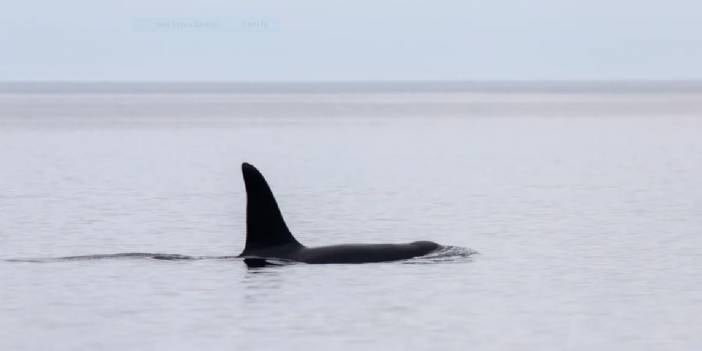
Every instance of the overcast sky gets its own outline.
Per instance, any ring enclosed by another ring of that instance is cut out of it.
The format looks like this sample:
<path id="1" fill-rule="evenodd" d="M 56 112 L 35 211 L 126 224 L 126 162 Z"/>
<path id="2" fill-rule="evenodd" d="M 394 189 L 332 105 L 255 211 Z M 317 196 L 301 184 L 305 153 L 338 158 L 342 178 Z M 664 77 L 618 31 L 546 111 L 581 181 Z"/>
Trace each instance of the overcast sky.
<path id="1" fill-rule="evenodd" d="M 14 1 L 4 0 L 0 17 L 0 80 L 172 80 L 279 81 L 360 80 L 433 80 L 702 79 L 702 3 L 697 0 L 518 0 L 449 1 L 313 0 L 276 1 L 270 0 L 135 1 L 113 0 L 30 0 Z"/>

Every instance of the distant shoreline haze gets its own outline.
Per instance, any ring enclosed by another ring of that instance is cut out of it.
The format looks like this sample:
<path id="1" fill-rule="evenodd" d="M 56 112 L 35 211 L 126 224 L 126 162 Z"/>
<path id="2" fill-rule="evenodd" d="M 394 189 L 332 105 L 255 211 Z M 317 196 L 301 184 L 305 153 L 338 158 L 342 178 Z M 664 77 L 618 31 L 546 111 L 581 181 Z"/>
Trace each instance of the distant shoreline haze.
<path id="1" fill-rule="evenodd" d="M 10 81 L 0 82 L 0 94 L 121 94 L 185 94 L 196 93 L 219 94 L 260 94 L 271 93 L 275 94 L 366 93 L 482 93 L 654 93 L 702 93 L 702 81 L 654 81 L 649 81 L 367 81 L 309 82 L 144 82 L 30 81 Z"/>

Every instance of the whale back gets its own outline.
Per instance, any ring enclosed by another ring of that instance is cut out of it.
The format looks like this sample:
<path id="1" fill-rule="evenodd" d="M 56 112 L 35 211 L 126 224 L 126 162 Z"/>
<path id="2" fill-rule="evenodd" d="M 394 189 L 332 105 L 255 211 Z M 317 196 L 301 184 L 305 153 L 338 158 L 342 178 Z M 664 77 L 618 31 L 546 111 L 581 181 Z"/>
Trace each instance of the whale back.
<path id="1" fill-rule="evenodd" d="M 246 223 L 246 242 L 244 250 L 241 255 L 245 255 L 253 250 L 258 250 L 280 246 L 284 245 L 301 247 L 302 246 L 294 237 L 290 232 L 284 220 L 281 212 L 270 188 L 263 176 L 254 166 L 247 163 L 242 163 L 242 170 L 247 196 Z"/>

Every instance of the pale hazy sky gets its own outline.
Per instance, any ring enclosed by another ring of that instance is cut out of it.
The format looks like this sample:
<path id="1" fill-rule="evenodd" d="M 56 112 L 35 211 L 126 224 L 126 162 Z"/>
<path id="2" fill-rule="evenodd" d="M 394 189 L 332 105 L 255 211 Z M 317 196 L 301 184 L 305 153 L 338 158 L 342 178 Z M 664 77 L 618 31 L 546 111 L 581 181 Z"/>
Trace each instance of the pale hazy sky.
<path id="1" fill-rule="evenodd" d="M 524 0 L 392 1 L 280 0 L 126 1 L 108 0 L 16 1 L 4 0 L 0 17 L 0 80 L 222 80 L 233 81 L 284 80 L 442 80 L 683 79 L 702 79 L 702 4 L 697 0 Z"/>

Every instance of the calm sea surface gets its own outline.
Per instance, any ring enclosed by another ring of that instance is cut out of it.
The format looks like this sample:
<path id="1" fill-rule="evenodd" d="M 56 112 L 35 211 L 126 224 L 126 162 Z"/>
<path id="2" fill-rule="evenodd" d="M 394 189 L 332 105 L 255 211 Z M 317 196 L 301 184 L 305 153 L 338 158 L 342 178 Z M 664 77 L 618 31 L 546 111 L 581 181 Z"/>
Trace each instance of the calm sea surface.
<path id="1" fill-rule="evenodd" d="M 0 93 L 0 350 L 694 350 L 702 348 L 702 96 L 697 92 L 655 93 L 385 93 L 309 94 L 155 93 L 50 93 Z M 295 265 L 249 270 L 239 259 L 161 260 L 135 257 L 53 260 L 63 256 L 137 252 L 211 256 L 237 255 L 244 246 L 245 204 L 240 162 L 253 162 L 268 179 L 292 230 L 305 245 L 429 240 L 479 251 L 474 255 L 435 262 L 404 262 L 355 265 Z M 11 262 L 19 258 L 37 259 L 42 262 Z"/>

